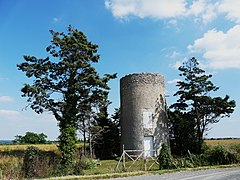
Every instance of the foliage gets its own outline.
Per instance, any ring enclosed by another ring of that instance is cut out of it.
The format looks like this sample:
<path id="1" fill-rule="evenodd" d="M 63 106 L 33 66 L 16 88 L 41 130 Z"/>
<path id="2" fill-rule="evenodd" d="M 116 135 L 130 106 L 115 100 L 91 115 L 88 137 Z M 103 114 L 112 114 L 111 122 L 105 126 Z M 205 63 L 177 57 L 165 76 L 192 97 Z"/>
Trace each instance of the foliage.
<path id="1" fill-rule="evenodd" d="M 206 147 L 204 153 L 200 154 L 192 154 L 188 151 L 188 156 L 182 157 L 177 156 L 173 158 L 172 157 L 170 169 L 189 168 L 200 167 L 205 166 L 224 165 L 236 164 L 240 162 L 240 154 L 235 150 L 229 149 L 223 146 L 219 146 Z"/>
<path id="2" fill-rule="evenodd" d="M 54 152 L 48 151 L 42 151 L 38 148 L 34 146 L 29 146 L 25 152 L 23 159 L 23 168 L 22 166 L 23 173 L 25 178 L 46 177 L 52 176 L 56 174 L 57 173 L 60 159 L 59 155 Z"/>
<path id="3" fill-rule="evenodd" d="M 158 157 L 159 165 L 159 169 L 172 169 L 173 167 L 173 159 L 170 153 L 170 151 L 167 145 L 166 144 L 162 144 L 159 156 Z"/>
<path id="4" fill-rule="evenodd" d="M 169 120 L 174 122 L 171 125 L 172 138 L 184 135 L 186 137 L 182 137 L 182 141 L 175 141 L 177 143 L 181 144 L 188 140 L 189 137 L 192 133 L 193 139 L 190 139 L 193 147 L 197 142 L 197 149 L 192 153 L 201 153 L 202 151 L 203 136 L 208 127 L 209 124 L 217 123 L 221 118 L 225 117 L 229 117 L 234 110 L 235 106 L 235 101 L 229 100 L 229 96 L 227 94 L 224 98 L 218 97 L 210 97 L 211 94 L 219 89 L 209 79 L 213 76 L 210 74 L 206 74 L 205 71 L 200 68 L 197 59 L 192 58 L 187 61 L 183 63 L 183 65 L 179 67 L 179 71 L 181 71 L 180 76 L 184 77 L 184 80 L 176 83 L 179 89 L 174 95 L 179 97 L 176 103 L 172 104 L 170 107 L 173 115 L 171 117 L 182 116 L 177 120 L 184 124 L 179 126 L 179 128 L 183 127 L 184 125 L 187 126 L 187 131 L 189 127 L 189 134 L 185 133 L 185 135 L 181 130 L 177 130 L 176 124 L 173 119 Z M 181 151 L 186 153 L 188 149 Z M 195 132 L 192 131 L 194 125 Z M 188 148 L 189 146 L 185 147 Z"/>
<path id="5" fill-rule="evenodd" d="M 100 107 L 100 112 L 99 112 L 94 125 L 92 128 L 92 132 L 94 144 L 94 148 L 96 157 L 103 159 L 108 159 L 120 154 L 120 137 L 119 130 L 120 126 L 119 124 L 120 116 L 120 111 L 119 109 L 115 109 L 115 111 L 111 118 L 112 119 L 108 118 L 107 107 L 107 105 Z"/>
<path id="6" fill-rule="evenodd" d="M 168 112 L 168 117 L 169 117 L 171 121 L 170 128 L 170 142 L 171 152 L 175 155 L 184 155 L 188 154 L 188 151 L 192 152 L 196 152 L 197 143 L 196 141 L 195 126 L 195 122 L 193 118 L 191 118 L 191 116 L 186 113 L 178 111 L 173 112 L 169 111 Z"/>
<path id="7" fill-rule="evenodd" d="M 108 93 L 109 88 L 107 82 L 111 79 L 116 77 L 116 74 L 111 75 L 107 73 L 102 79 L 92 65 L 92 63 L 97 63 L 100 57 L 97 53 L 98 46 L 88 41 L 84 33 L 77 30 L 69 26 L 67 34 L 58 32 L 50 31 L 53 37 L 50 45 L 45 50 L 52 56 L 52 60 L 48 57 L 44 59 L 39 59 L 33 56 L 24 56 L 25 62 L 17 65 L 19 70 L 25 72 L 26 76 L 33 79 L 32 84 L 25 84 L 22 90 L 22 96 L 28 98 L 29 106 L 37 113 L 43 113 L 44 110 L 52 112 L 55 117 L 58 121 L 60 132 L 59 140 L 60 140 L 59 148 L 61 153 L 61 169 L 68 173 L 72 173 L 72 169 L 74 165 L 74 157 L 76 152 L 75 147 L 76 141 L 77 143 L 76 132 L 78 127 L 77 123 L 78 121 L 86 118 L 86 113 L 90 112 L 92 106 L 96 106 L 100 103 L 102 98 Z"/>
<path id="8" fill-rule="evenodd" d="M 23 136 L 19 135 L 15 136 L 15 138 L 13 142 L 15 144 L 43 144 L 47 143 L 46 137 L 47 139 L 47 137 L 48 136 L 43 133 L 37 134 L 38 133 L 29 132 L 25 132 L 27 133 Z"/>
<path id="9" fill-rule="evenodd" d="M 36 177 L 37 173 L 36 175 L 36 162 L 38 157 L 39 151 L 39 149 L 35 147 L 31 146 L 27 148 L 27 150 L 24 157 L 23 165 L 24 177 L 29 178 Z"/>
<path id="10" fill-rule="evenodd" d="M 79 162 L 79 167 L 82 167 L 80 168 L 84 170 L 96 168 L 97 166 L 97 160 L 95 159 L 84 157 L 83 156 Z"/>
<path id="11" fill-rule="evenodd" d="M 173 163 L 176 169 L 177 168 L 197 167 L 206 166 L 221 165 L 225 165 L 236 164 L 240 162 L 240 155 L 237 151 L 236 149 L 229 148 L 219 145 L 215 146 L 209 146 L 211 147 L 206 146 L 204 153 L 200 154 L 191 154 L 189 151 L 189 155 L 185 157 L 178 157 L 174 158 L 174 162 Z"/>
<path id="12" fill-rule="evenodd" d="M 205 153 L 205 155 L 210 166 L 211 165 L 223 165 L 239 163 L 240 161 L 239 154 L 238 154 L 235 152 L 231 151 L 227 149 L 222 146 L 218 145 L 211 148 Z"/>
<path id="13" fill-rule="evenodd" d="M 115 110 L 112 116 L 111 117 L 112 121 L 112 125 L 110 126 L 110 130 L 111 132 L 109 136 L 110 136 L 112 140 L 110 141 L 112 144 L 112 153 L 113 155 L 117 155 L 120 156 L 120 115 L 121 111 L 120 108 L 115 108 Z"/>
<path id="14" fill-rule="evenodd" d="M 173 165 L 172 168 L 176 169 L 185 168 L 193 168 L 194 166 L 190 159 L 188 158 L 181 157 L 180 159 L 180 157 L 178 158 L 173 159 L 173 163 L 172 161 Z"/>

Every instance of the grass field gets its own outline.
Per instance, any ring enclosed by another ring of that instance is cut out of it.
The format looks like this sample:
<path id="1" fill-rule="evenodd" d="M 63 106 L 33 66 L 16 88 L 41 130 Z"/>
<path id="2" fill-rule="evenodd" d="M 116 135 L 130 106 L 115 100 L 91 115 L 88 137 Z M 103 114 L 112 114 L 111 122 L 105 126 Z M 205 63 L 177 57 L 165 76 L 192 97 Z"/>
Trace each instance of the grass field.
<path id="1" fill-rule="evenodd" d="M 55 144 L 40 144 L 38 145 L 0 145 L 0 152 L 13 151 L 23 151 L 27 149 L 27 147 L 32 146 L 36 147 L 43 151 L 54 151 L 54 152 L 58 150 L 57 145 Z"/>
<path id="2" fill-rule="evenodd" d="M 23 179 L 23 173 L 22 169 L 24 162 L 24 156 L 28 147 L 31 146 L 37 147 L 40 151 L 41 155 L 40 154 L 39 159 L 36 159 L 37 164 L 37 168 L 36 172 L 38 173 L 39 177 L 48 176 L 48 173 L 51 173 L 52 169 L 54 169 L 55 165 L 57 165 L 53 163 L 58 162 L 58 157 L 59 151 L 57 145 L 58 144 L 50 144 L 28 145 L 18 145 L 9 144 L 5 145 L 0 145 L 0 179 Z M 77 148 L 83 147 L 83 143 L 79 143 L 78 145 L 77 143 Z"/>
<path id="3" fill-rule="evenodd" d="M 36 147 L 41 150 L 44 151 L 51 151 L 56 152 L 58 151 L 58 147 L 56 146 L 59 144 L 41 144 L 23 145 L 15 144 L 12 144 L 8 145 L 0 145 L 0 152 L 13 151 L 24 151 L 28 148 L 26 147 L 32 146 Z M 83 147 L 83 143 L 80 143 L 76 145 L 78 147 L 76 148 Z"/>
<path id="4" fill-rule="evenodd" d="M 38 148 L 38 149 L 47 153 L 50 152 L 59 153 L 58 150 L 57 144 L 46 144 L 42 145 L 0 145 L 0 179 L 19 179 L 21 176 L 21 168 L 23 164 L 23 157 L 26 149 L 30 146 L 34 146 Z M 94 168 L 86 170 L 83 170 L 84 175 L 93 175 L 98 177 L 97 175 L 107 174 L 110 177 L 117 173 L 129 172 L 127 173 L 134 172 L 147 172 L 143 171 L 150 166 L 153 162 L 152 160 L 148 159 L 146 167 L 143 160 L 138 161 L 130 168 L 128 168 L 132 165 L 132 161 L 126 159 L 126 167 L 124 170 L 121 162 L 119 165 L 119 167 L 115 172 L 115 168 L 118 163 L 118 158 L 115 160 L 101 160 L 100 163 L 101 164 Z M 205 140 L 206 144 L 211 147 L 219 145 L 223 146 L 235 151 L 240 155 L 240 139 L 227 139 L 225 140 Z M 158 171 L 159 167 L 157 164 L 154 164 L 152 168 L 151 167 L 152 172 Z M 78 144 L 77 147 L 82 147 L 84 144 Z M 119 175 L 116 176 L 120 177 Z"/>
<path id="5" fill-rule="evenodd" d="M 240 145 L 240 139 L 221 139 L 219 140 L 205 140 L 206 144 L 212 146 L 221 145 L 225 146 L 234 145 Z"/>

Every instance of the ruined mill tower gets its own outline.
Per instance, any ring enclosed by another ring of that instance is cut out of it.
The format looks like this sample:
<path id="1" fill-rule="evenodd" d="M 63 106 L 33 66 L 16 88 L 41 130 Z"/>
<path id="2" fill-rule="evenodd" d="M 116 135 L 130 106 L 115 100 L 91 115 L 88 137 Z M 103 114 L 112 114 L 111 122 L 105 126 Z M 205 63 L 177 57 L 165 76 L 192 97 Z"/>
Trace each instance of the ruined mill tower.
<path id="1" fill-rule="evenodd" d="M 124 145 L 124 149 L 133 150 L 145 150 L 144 156 L 154 156 L 158 154 L 161 146 L 164 143 L 169 143 L 166 109 L 165 94 L 165 90 L 164 77 L 157 73 L 140 73 L 138 74 L 133 74 L 127 75 L 120 80 L 120 89 L 121 111 L 120 123 L 121 125 L 121 145 Z"/>

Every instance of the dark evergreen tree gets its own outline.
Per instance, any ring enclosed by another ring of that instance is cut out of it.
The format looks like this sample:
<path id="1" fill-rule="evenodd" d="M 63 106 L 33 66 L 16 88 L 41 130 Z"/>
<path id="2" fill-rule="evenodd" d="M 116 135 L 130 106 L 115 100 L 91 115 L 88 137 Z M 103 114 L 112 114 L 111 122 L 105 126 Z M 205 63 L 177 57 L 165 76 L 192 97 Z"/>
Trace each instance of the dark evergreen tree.
<path id="1" fill-rule="evenodd" d="M 190 143 L 197 143 L 197 147 L 195 153 L 201 153 L 203 141 L 204 134 L 207 129 L 209 124 L 217 123 L 220 119 L 224 117 L 229 117 L 233 113 L 235 106 L 235 101 L 229 100 L 229 96 L 227 94 L 224 98 L 218 97 L 211 97 L 212 93 L 220 89 L 214 85 L 209 79 L 213 76 L 210 74 L 206 74 L 204 70 L 200 68 L 197 59 L 192 58 L 187 61 L 183 63 L 183 65 L 179 67 L 179 71 L 181 71 L 180 76 L 184 77 L 184 80 L 177 83 L 179 90 L 173 95 L 179 97 L 176 103 L 172 104 L 170 108 L 175 115 L 172 115 L 172 117 L 178 117 L 177 119 L 178 123 L 174 122 L 174 118 L 171 119 L 173 125 L 175 125 L 173 135 L 174 133 L 174 138 L 182 136 L 182 141 L 175 143 L 184 144 L 188 141 L 192 141 L 190 137 L 196 138 Z M 180 129 L 177 128 L 183 128 L 188 131 L 185 133 Z M 192 134 L 192 128 L 194 122 L 194 134 Z M 187 148 L 183 151 L 186 152 Z M 184 147 L 188 148 L 189 146 Z"/>
<path id="2" fill-rule="evenodd" d="M 112 129 L 112 135 L 111 135 L 113 140 L 112 143 L 112 148 L 113 146 L 112 150 L 113 154 L 119 155 L 120 157 L 120 148 L 121 150 L 120 145 L 120 135 L 121 137 L 120 132 L 120 112 L 121 114 L 120 108 L 115 108 L 115 110 L 111 117 L 113 124 L 112 122 L 112 126 L 111 131 Z"/>
<path id="3" fill-rule="evenodd" d="M 120 113 L 119 109 L 115 109 L 115 111 L 111 118 L 108 117 L 108 113 L 107 110 L 108 104 L 105 104 L 107 105 L 101 107 L 97 117 L 96 120 L 95 125 L 92 127 L 94 139 L 94 145 L 95 153 L 97 157 L 102 159 L 111 158 L 115 156 L 113 155 L 119 155 L 120 153 L 120 144 L 119 123 L 119 113 Z"/>
<path id="4" fill-rule="evenodd" d="M 98 62 L 100 57 L 97 53 L 98 46 L 88 41 L 84 33 L 77 30 L 69 26 L 67 34 L 51 31 L 53 38 L 50 45 L 45 49 L 52 56 L 52 60 L 48 57 L 44 59 L 39 59 L 33 56 L 24 56 L 25 62 L 17 65 L 19 70 L 25 72 L 26 76 L 33 79 L 32 84 L 25 84 L 22 90 L 22 97 L 28 97 L 28 101 L 31 108 L 37 113 L 42 113 L 45 111 L 51 111 L 57 120 L 60 130 L 59 142 L 59 147 L 61 154 L 61 165 L 63 172 L 72 173 L 71 169 L 74 163 L 74 157 L 76 152 L 75 145 L 77 140 L 76 133 L 78 126 L 78 120 L 85 116 L 85 109 L 90 110 L 93 104 L 98 104 L 109 89 L 107 82 L 111 79 L 116 77 L 116 73 L 112 75 L 106 74 L 102 79 L 92 65 L 92 64 Z"/>
<path id="5" fill-rule="evenodd" d="M 177 110 L 173 112 L 169 111 L 168 116 L 170 120 L 169 130 L 170 144 L 172 154 L 177 155 L 181 155 L 179 156 L 185 155 L 188 153 L 188 149 L 191 152 L 196 152 L 197 143 L 196 140 L 195 126 L 195 122 L 194 118 L 192 118 L 190 114 L 183 112 L 177 111 Z"/>

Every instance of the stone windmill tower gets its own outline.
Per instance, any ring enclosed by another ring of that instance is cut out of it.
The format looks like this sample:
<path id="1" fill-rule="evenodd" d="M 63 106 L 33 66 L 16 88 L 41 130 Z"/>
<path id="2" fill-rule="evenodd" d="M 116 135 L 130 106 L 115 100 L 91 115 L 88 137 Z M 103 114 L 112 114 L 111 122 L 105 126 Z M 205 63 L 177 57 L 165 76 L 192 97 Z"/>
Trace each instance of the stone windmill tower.
<path id="1" fill-rule="evenodd" d="M 121 111 L 120 123 L 121 125 L 121 145 L 124 145 L 124 148 L 130 150 L 144 150 L 144 156 L 154 156 L 158 154 L 162 144 L 165 143 L 169 143 L 166 109 L 165 94 L 165 90 L 164 77 L 157 73 L 140 73 L 138 74 L 133 74 L 127 75 L 120 80 L 120 89 Z"/>

